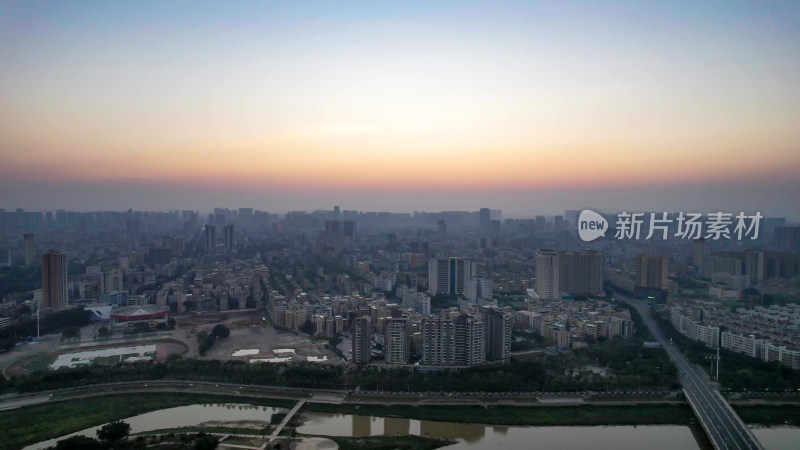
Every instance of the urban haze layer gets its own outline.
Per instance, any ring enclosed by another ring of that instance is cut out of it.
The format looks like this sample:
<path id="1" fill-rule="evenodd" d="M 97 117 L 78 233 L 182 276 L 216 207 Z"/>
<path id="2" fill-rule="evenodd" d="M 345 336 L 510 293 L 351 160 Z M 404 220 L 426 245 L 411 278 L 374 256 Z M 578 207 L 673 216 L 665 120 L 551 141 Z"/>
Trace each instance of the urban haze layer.
<path id="1" fill-rule="evenodd" d="M 800 227 L 780 218 L 741 214 L 741 228 L 733 213 L 696 214 L 694 223 L 683 213 L 603 213 L 572 211 L 529 219 L 504 219 L 500 210 L 399 213 L 348 210 L 336 208 L 275 214 L 250 208 L 216 208 L 206 215 L 194 210 L 99 212 L 0 210 L 2 230 L 2 356 L 5 421 L 47 405 L 73 408 L 98 396 L 143 395 L 172 403 L 143 404 L 129 414 L 180 404 L 226 400 L 296 402 L 283 421 L 238 431 L 233 423 L 206 430 L 223 448 L 228 435 L 251 434 L 257 445 L 286 445 L 298 440 L 304 408 L 346 412 L 362 406 L 384 414 L 447 420 L 517 424 L 585 424 L 684 423 L 694 416 L 712 444 L 727 448 L 760 448 L 758 441 L 736 412 L 744 410 L 749 421 L 762 422 L 745 405 L 771 407 L 797 401 L 800 360 L 799 301 L 800 293 Z M 22 435 L 13 445 L 29 444 L 122 417 L 113 409 L 102 409 L 100 416 Z M 580 417 L 542 419 L 541 413 L 579 407 Z M 161 433 L 133 445 L 160 445 L 172 439 Z M 778 423 L 797 416 L 796 408 L 777 410 Z M 194 427 L 190 445 L 202 445 L 203 427 Z M 603 228 L 601 238 L 584 240 L 588 228 Z M 628 415 L 640 407 L 647 413 L 636 420 Z M 447 445 L 446 440 L 409 445 Z"/>

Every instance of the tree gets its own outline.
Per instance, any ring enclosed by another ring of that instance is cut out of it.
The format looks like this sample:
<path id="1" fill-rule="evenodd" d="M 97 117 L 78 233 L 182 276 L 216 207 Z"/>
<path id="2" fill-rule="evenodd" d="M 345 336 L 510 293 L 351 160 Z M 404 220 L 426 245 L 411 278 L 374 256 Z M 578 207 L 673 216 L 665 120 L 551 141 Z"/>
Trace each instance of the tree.
<path id="1" fill-rule="evenodd" d="M 211 450 L 216 449 L 219 443 L 219 439 L 215 436 L 211 435 L 206 435 L 203 433 L 199 433 L 194 442 L 194 448 L 197 450 Z"/>
<path id="2" fill-rule="evenodd" d="M 121 440 L 127 437 L 130 433 L 130 425 L 122 421 L 114 421 L 103 426 L 96 432 L 98 439 L 113 443 Z"/>
<path id="3" fill-rule="evenodd" d="M 223 338 L 227 338 L 230 334 L 230 331 L 226 326 L 219 324 L 213 328 L 211 335 L 215 337 Z"/>
<path id="4" fill-rule="evenodd" d="M 77 327 L 69 327 L 62 332 L 62 335 L 61 339 L 63 340 L 76 339 L 80 337 L 80 329 Z"/>
<path id="5" fill-rule="evenodd" d="M 197 337 L 199 345 L 198 347 L 198 351 L 201 356 L 204 356 L 208 350 L 212 347 L 215 341 L 215 337 L 211 334 L 204 331 L 197 332 Z"/>
<path id="6" fill-rule="evenodd" d="M 99 450 L 104 448 L 104 445 L 97 440 L 86 436 L 72 436 L 72 437 L 58 441 L 55 447 L 56 450 Z"/>
<path id="7" fill-rule="evenodd" d="M 313 331 L 313 326 L 312 322 L 309 320 L 299 327 L 299 331 L 300 331 L 307 334 L 312 334 L 314 330 Z"/>

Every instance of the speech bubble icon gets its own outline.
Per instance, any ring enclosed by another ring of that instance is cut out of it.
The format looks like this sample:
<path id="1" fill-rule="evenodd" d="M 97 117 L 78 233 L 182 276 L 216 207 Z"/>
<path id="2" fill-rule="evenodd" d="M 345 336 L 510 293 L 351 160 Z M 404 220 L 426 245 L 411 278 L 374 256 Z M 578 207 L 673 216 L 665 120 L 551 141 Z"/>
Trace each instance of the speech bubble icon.
<path id="1" fill-rule="evenodd" d="M 604 236 L 608 228 L 608 223 L 606 219 L 598 213 L 591 210 L 582 210 L 579 216 L 578 223 L 578 230 L 579 236 L 583 241 L 588 242 Z"/>

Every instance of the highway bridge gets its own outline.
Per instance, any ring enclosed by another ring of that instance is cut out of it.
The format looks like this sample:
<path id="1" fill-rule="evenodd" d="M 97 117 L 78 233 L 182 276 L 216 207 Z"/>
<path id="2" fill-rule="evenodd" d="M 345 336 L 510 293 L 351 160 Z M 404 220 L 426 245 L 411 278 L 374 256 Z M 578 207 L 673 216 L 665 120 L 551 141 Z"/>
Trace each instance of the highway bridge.
<path id="1" fill-rule="evenodd" d="M 717 390 L 712 388 L 706 380 L 698 374 L 695 368 L 677 348 L 665 339 L 661 331 L 649 313 L 649 308 L 647 304 L 641 301 L 621 296 L 622 300 L 635 307 L 657 341 L 659 341 L 679 370 L 679 377 L 686 398 L 710 440 L 715 449 L 763 450 L 763 448 L 751 431 Z"/>

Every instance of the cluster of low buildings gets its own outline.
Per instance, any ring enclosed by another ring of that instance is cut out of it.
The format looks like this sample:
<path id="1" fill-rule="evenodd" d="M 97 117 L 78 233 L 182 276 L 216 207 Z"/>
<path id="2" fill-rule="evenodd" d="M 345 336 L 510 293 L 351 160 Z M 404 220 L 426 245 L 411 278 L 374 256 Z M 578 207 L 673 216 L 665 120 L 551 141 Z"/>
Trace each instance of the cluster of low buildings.
<path id="1" fill-rule="evenodd" d="M 627 309 L 616 307 L 605 301 L 599 300 L 576 301 L 572 300 L 556 301 L 533 300 L 527 304 L 526 309 L 515 311 L 515 323 L 518 328 L 534 331 L 559 348 L 575 348 L 587 345 L 587 341 L 596 340 L 600 338 L 607 339 L 618 337 L 627 338 L 633 335 L 635 329 L 630 313 Z"/>
<path id="2" fill-rule="evenodd" d="M 351 310 L 364 302 L 364 298 L 359 295 L 347 296 L 336 296 L 301 293 L 295 297 L 290 299 L 273 290 L 270 292 L 267 304 L 267 314 L 270 318 L 274 326 L 288 329 L 294 331 L 300 331 L 306 323 L 310 322 L 313 328 L 311 332 L 317 337 L 331 338 L 344 332 L 348 314 Z"/>
<path id="3" fill-rule="evenodd" d="M 331 295 L 301 292 L 289 298 L 271 290 L 267 304 L 268 314 L 274 325 L 296 331 L 307 331 L 318 337 L 329 338 L 348 332 L 351 339 L 352 361 L 358 364 L 405 366 L 421 369 L 467 367 L 491 362 L 508 360 L 511 356 L 512 332 L 516 328 L 541 335 L 553 346 L 564 349 L 579 348 L 597 340 L 632 336 L 635 330 L 629 311 L 602 300 L 579 301 L 575 300 L 551 301 L 529 299 L 513 306 L 499 307 L 495 303 L 475 301 L 460 296 L 457 306 L 446 307 L 431 313 L 431 295 L 401 284 L 396 286 L 395 299 L 388 299 L 378 291 L 369 296 L 353 295 Z M 303 329 L 310 321 L 311 329 Z"/>
<path id="4" fill-rule="evenodd" d="M 777 305 L 769 307 L 756 306 L 752 309 L 738 308 L 734 311 L 715 302 L 696 300 L 679 300 L 669 307 L 670 319 L 675 328 L 691 339 L 696 340 L 711 348 L 719 347 L 769 362 L 775 361 L 794 369 L 800 369 L 800 305 L 795 304 Z"/>

